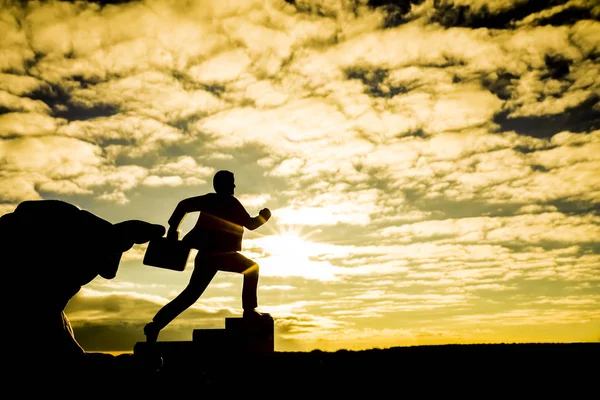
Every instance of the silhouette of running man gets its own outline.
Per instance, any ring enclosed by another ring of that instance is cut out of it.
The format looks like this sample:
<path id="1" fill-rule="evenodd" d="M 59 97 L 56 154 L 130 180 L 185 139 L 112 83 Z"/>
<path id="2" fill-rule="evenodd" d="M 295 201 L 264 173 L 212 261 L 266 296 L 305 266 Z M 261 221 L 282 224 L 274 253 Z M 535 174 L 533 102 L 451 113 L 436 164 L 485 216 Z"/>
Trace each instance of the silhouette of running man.
<path id="1" fill-rule="evenodd" d="M 244 318 L 260 317 L 264 315 L 257 311 L 257 290 L 259 275 L 259 266 L 252 260 L 240 254 L 244 229 L 255 230 L 270 219 L 271 213 L 268 208 L 263 208 L 256 217 L 251 217 L 239 200 L 234 197 L 235 181 L 233 172 L 221 169 L 213 176 L 213 185 L 215 192 L 182 200 L 177 206 L 168 221 L 169 227 L 167 239 L 179 240 L 179 227 L 186 214 L 192 212 L 201 212 L 196 224 L 182 240 L 187 246 L 198 250 L 195 260 L 193 273 L 187 286 L 179 295 L 160 309 L 151 321 L 143 328 L 147 343 L 155 343 L 161 330 L 180 314 L 196 302 L 219 270 L 243 274 L 242 303 Z"/>

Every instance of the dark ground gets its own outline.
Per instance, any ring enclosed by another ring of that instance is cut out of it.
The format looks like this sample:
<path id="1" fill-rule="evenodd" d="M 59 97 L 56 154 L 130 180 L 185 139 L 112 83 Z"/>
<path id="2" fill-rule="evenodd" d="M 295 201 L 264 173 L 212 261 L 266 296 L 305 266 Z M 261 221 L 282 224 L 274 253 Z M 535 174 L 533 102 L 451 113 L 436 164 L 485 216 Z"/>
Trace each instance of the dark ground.
<path id="1" fill-rule="evenodd" d="M 163 367 L 157 370 L 149 360 L 140 355 L 124 355 L 92 354 L 85 367 L 79 366 L 64 375 L 67 381 L 75 386 L 108 388 L 98 383 L 110 384 L 122 394 L 124 390 L 130 390 L 141 398 L 170 397 L 176 393 L 198 397 L 212 393 L 227 396 L 233 392 L 266 397 L 288 397 L 309 396 L 318 398 L 326 392 L 352 398 L 359 397 L 375 398 L 377 393 L 390 397 L 429 398 L 475 396 L 479 398 L 516 397 L 584 399 L 597 397 L 600 392 L 600 343 L 572 343 L 568 344 L 496 344 L 419 346 L 353 351 L 274 352 L 269 354 L 223 355 L 204 356 L 185 354 L 163 358 Z"/>

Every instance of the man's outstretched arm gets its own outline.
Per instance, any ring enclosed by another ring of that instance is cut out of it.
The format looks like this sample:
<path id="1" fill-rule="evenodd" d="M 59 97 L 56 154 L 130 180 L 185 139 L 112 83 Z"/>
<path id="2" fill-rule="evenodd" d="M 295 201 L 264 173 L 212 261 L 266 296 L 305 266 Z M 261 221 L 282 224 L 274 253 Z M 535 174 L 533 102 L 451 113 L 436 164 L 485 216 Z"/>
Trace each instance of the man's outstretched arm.
<path id="1" fill-rule="evenodd" d="M 178 230 L 180 225 L 186 214 L 191 212 L 202 211 L 204 200 L 204 196 L 198 196 L 185 199 L 179 202 L 168 221 L 169 227 L 167 237 L 172 238 L 178 238 L 179 231 Z"/>
<path id="2" fill-rule="evenodd" d="M 266 223 L 270 218 L 271 217 L 271 213 L 269 209 L 265 208 L 260 211 L 258 216 L 249 219 L 245 226 L 247 228 L 251 230 L 254 230 Z"/>

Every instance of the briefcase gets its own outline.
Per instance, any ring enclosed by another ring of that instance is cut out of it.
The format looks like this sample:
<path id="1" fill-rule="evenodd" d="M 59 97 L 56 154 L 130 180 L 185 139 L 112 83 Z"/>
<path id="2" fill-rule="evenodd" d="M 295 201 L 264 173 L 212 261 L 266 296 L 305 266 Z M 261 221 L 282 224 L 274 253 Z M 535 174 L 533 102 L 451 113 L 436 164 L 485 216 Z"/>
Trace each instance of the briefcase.
<path id="1" fill-rule="evenodd" d="M 160 268 L 178 271 L 182 271 L 185 270 L 187 262 L 191 249 L 180 240 L 168 239 L 165 236 L 160 238 L 149 241 L 143 260 L 143 264 Z"/>

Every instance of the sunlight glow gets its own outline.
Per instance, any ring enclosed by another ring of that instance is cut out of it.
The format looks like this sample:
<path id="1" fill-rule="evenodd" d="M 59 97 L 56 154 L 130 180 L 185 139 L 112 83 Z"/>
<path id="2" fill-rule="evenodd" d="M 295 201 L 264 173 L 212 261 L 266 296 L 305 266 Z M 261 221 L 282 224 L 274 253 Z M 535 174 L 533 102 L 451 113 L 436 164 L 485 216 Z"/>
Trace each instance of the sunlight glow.
<path id="1" fill-rule="evenodd" d="M 329 245 L 316 243 L 309 241 L 306 236 L 300 235 L 299 231 L 291 229 L 287 229 L 274 235 L 266 236 L 251 240 L 252 244 L 263 249 L 268 254 L 262 258 L 257 260 L 260 266 L 262 275 L 269 276 L 291 277 L 293 276 L 326 281 L 337 280 L 336 273 L 340 273 L 343 269 L 332 265 L 329 261 L 316 259 L 318 256 L 327 255 L 332 249 Z"/>
<path id="2" fill-rule="evenodd" d="M 368 213 L 361 209 L 357 209 L 343 205 L 335 205 L 333 206 L 321 205 L 317 207 L 302 207 L 301 209 L 289 208 L 283 208 L 278 210 L 278 219 L 282 222 L 288 224 L 294 224 L 312 226 L 334 225 L 340 222 L 361 225 L 367 225 L 370 221 Z"/>

